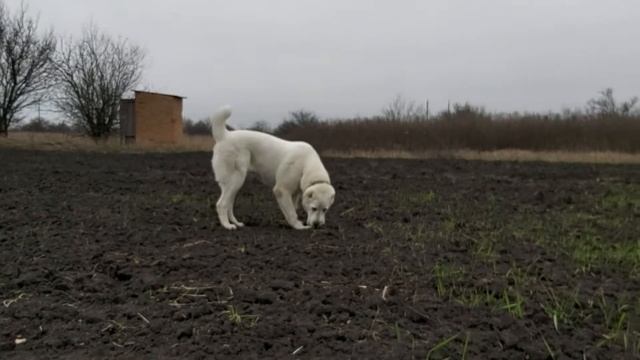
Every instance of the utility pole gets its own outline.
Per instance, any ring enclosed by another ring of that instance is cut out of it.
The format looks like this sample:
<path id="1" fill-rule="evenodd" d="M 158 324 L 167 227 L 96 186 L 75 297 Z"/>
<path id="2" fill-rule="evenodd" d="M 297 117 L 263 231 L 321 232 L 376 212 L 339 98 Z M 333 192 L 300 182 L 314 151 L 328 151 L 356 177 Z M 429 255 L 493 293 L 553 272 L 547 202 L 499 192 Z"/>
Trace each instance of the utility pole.
<path id="1" fill-rule="evenodd" d="M 430 100 L 426 99 L 425 104 L 425 113 L 426 119 L 428 122 L 429 118 L 429 101 Z"/>

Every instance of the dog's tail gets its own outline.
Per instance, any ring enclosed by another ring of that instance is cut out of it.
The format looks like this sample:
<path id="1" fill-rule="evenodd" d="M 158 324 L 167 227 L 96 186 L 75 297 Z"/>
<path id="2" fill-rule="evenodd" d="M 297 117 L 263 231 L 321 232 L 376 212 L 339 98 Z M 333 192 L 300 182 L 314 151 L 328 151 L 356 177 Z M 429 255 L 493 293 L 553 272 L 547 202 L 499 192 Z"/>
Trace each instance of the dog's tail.
<path id="1" fill-rule="evenodd" d="M 219 109 L 215 114 L 211 116 L 210 121 L 212 132 L 213 137 L 216 143 L 223 140 L 227 133 L 226 126 L 226 120 L 230 117 L 231 113 L 231 107 L 227 105 Z"/>

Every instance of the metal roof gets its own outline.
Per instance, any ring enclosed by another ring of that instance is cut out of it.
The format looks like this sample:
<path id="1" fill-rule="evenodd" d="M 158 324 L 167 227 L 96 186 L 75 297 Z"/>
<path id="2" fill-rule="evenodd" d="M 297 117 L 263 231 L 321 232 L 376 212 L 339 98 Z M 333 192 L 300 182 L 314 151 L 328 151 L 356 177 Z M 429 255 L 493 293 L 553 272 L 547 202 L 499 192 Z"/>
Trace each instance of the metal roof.
<path id="1" fill-rule="evenodd" d="M 172 94 L 161 93 L 157 92 L 146 91 L 138 90 L 134 90 L 134 94 L 143 93 L 157 95 L 174 97 L 177 98 L 182 99 L 186 99 L 186 97 Z"/>

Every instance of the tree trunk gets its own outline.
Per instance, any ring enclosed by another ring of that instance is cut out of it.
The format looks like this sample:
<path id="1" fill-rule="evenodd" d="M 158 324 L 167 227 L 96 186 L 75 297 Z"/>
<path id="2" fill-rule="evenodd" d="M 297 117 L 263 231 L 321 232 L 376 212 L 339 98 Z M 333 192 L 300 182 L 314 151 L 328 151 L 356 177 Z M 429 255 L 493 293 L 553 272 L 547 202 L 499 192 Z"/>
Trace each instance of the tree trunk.
<path id="1" fill-rule="evenodd" d="M 5 120 L 0 120 L 0 136 L 3 137 L 8 137 L 8 122 Z"/>

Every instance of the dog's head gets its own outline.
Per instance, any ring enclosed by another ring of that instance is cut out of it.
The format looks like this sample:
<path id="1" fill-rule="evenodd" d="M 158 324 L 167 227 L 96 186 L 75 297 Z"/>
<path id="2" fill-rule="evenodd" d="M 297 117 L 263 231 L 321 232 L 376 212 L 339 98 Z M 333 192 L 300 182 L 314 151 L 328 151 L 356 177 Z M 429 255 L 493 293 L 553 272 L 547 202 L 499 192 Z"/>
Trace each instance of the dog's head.
<path id="1" fill-rule="evenodd" d="M 315 227 L 324 225 L 325 221 L 325 215 L 326 213 L 333 203 L 335 198 L 335 191 L 331 184 L 327 183 L 320 183 L 311 186 L 304 191 L 302 201 L 302 205 L 307 214 L 307 225 Z"/>

